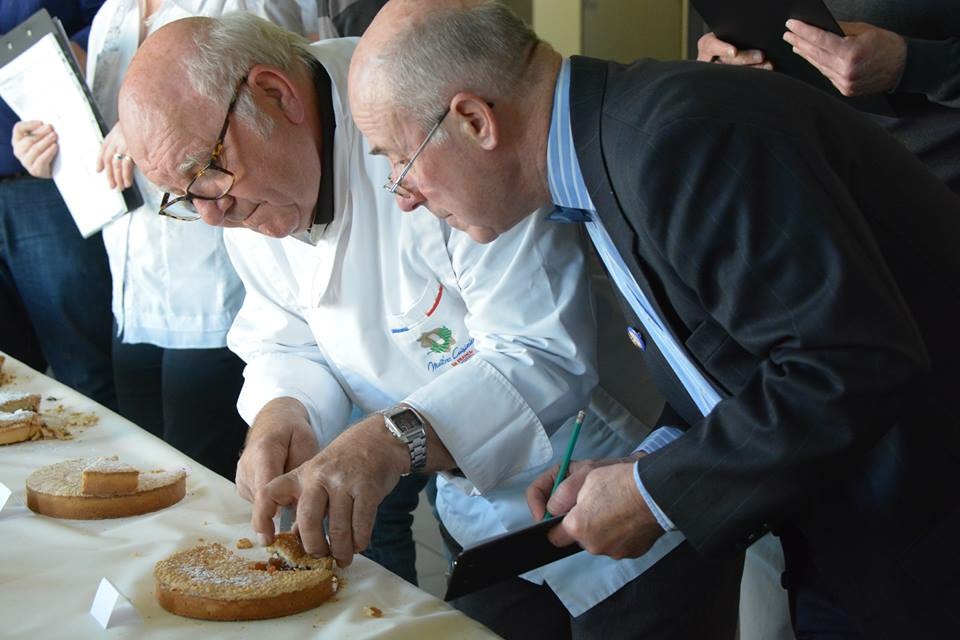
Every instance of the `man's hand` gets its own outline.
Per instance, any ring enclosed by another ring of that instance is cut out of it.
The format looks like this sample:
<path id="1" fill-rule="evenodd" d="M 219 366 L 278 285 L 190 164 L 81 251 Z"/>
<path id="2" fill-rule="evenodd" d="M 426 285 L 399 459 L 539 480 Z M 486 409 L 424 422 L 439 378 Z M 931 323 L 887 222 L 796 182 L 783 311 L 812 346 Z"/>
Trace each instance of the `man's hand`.
<path id="1" fill-rule="evenodd" d="M 261 409 L 248 433 L 245 447 L 238 463 L 236 481 L 238 495 L 252 502 L 258 490 L 278 476 L 297 467 L 317 453 L 319 448 L 316 438 L 310 425 L 306 410 L 300 402 L 292 398 L 285 397 L 272 400 Z"/>
<path id="2" fill-rule="evenodd" d="M 34 120 L 16 122 L 12 131 L 11 142 L 14 154 L 31 176 L 48 179 L 52 177 L 52 163 L 58 152 L 57 135 L 52 125 Z"/>
<path id="3" fill-rule="evenodd" d="M 525 494 L 529 508 L 535 521 L 542 520 L 546 510 L 555 515 L 565 514 L 573 508 L 577 501 L 577 496 L 588 474 L 593 470 L 600 467 L 627 461 L 627 458 L 572 461 L 568 469 L 568 476 L 563 481 L 552 496 L 550 495 L 559 469 L 559 464 L 554 466 L 537 477 L 528 487 Z"/>
<path id="4" fill-rule="evenodd" d="M 292 471 L 272 480 L 256 492 L 251 526 L 269 543 L 275 535 L 273 519 L 278 507 L 297 504 L 296 522 L 305 550 L 316 555 L 332 554 L 340 566 L 348 566 L 352 561 L 353 554 L 366 548 L 369 544 L 378 505 L 394 487 L 410 465 L 409 451 L 405 445 L 390 434 L 381 415 L 375 414 L 353 426 L 339 436 L 325 449 Z M 329 545 L 323 522 L 326 516 L 329 523 Z"/>
<path id="5" fill-rule="evenodd" d="M 127 153 L 127 147 L 123 133 L 118 122 L 104 139 L 98 155 L 95 168 L 97 172 L 106 171 L 109 186 L 113 189 L 125 189 L 133 185 L 133 175 L 134 163 L 132 158 Z"/>
<path id="6" fill-rule="evenodd" d="M 591 554 L 604 555 L 617 559 L 637 557 L 647 552 L 653 544 L 664 532 L 645 503 L 634 481 L 632 461 L 597 467 L 588 473 L 577 495 L 575 506 L 568 512 L 562 523 L 551 530 L 548 537 L 554 545 L 562 547 L 575 541 Z"/>
<path id="7" fill-rule="evenodd" d="M 759 50 L 739 50 L 733 45 L 717 38 L 714 33 L 710 32 L 701 37 L 698 41 L 698 52 L 697 61 L 712 62 L 768 70 L 773 70 L 773 64 L 765 58 L 764 52 Z"/>
<path id="8" fill-rule="evenodd" d="M 792 19 L 787 21 L 783 39 L 793 46 L 793 50 L 819 70 L 845 96 L 877 94 L 894 89 L 899 82 L 906 64 L 906 43 L 900 35 L 865 23 L 853 22 L 839 22 L 846 36 L 840 36 L 796 20 Z"/>

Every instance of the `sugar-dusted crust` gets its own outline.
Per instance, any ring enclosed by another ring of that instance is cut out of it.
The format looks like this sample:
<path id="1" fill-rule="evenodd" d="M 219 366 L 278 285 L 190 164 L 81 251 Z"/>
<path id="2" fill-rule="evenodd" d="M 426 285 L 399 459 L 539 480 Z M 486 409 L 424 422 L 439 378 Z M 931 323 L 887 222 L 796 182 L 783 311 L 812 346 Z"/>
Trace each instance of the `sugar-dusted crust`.
<path id="1" fill-rule="evenodd" d="M 19 410 L 38 412 L 41 399 L 39 394 L 30 393 L 26 392 L 0 391 L 0 412 L 13 412 Z"/>
<path id="2" fill-rule="evenodd" d="M 181 616 L 211 620 L 251 620 L 281 617 L 313 608 L 330 598 L 338 589 L 339 582 L 334 572 L 332 559 L 327 559 L 322 568 L 303 570 L 268 570 L 255 568 L 255 564 L 233 553 L 218 543 L 211 543 L 176 553 L 156 565 L 154 570 L 156 598 L 166 610 Z"/>
<path id="3" fill-rule="evenodd" d="M 104 497 L 83 495 L 82 490 L 82 474 L 84 469 L 96 459 L 75 459 L 44 467 L 31 474 L 26 481 L 27 504 L 30 509 L 38 513 L 52 517 L 71 519 L 99 519 L 132 516 L 152 512 L 179 502 L 185 496 L 186 476 L 184 471 L 153 471 L 140 473 L 136 493 Z"/>
<path id="4" fill-rule="evenodd" d="M 95 496 L 115 496 L 136 493 L 139 487 L 139 471 L 130 465 L 120 461 L 116 455 L 111 457 L 99 457 L 83 468 L 82 473 L 81 494 Z"/>
<path id="5" fill-rule="evenodd" d="M 267 546 L 267 550 L 280 559 L 288 566 L 293 569 L 332 570 L 336 566 L 333 557 L 318 557 L 308 554 L 304 548 L 298 535 L 290 532 L 277 534 L 273 543 Z"/>
<path id="6" fill-rule="evenodd" d="M 0 412 L 0 446 L 39 438 L 41 434 L 42 423 L 39 414 L 32 411 L 19 410 L 12 412 Z"/>

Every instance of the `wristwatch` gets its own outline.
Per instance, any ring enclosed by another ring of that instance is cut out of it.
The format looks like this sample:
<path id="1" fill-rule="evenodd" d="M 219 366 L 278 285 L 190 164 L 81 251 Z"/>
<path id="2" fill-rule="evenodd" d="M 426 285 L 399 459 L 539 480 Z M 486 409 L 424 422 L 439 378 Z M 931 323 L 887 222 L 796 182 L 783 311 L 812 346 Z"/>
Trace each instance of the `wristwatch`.
<path id="1" fill-rule="evenodd" d="M 410 471 L 407 475 L 423 470 L 426 465 L 426 437 L 425 422 L 420 414 L 415 410 L 409 407 L 401 405 L 397 405 L 380 411 L 384 419 L 387 428 L 393 436 L 407 445 L 410 457 Z"/>

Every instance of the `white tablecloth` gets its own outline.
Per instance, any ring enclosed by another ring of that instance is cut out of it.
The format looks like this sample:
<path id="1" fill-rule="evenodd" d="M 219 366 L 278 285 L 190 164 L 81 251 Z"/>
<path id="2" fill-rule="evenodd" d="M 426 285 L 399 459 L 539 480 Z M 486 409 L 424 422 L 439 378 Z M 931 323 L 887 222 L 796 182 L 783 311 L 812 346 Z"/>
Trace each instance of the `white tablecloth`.
<path id="1" fill-rule="evenodd" d="M 256 622 L 207 622 L 180 617 L 164 611 L 153 597 L 153 564 L 176 551 L 204 542 L 219 542 L 232 550 L 240 537 L 256 538 L 249 527 L 250 505 L 236 495 L 234 485 L 123 418 L 53 380 L 8 357 L 3 370 L 16 378 L 1 389 L 39 392 L 44 399 L 42 409 L 61 403 L 70 410 L 95 412 L 100 418 L 99 424 L 76 432 L 74 441 L 47 440 L 0 446 L 0 481 L 14 493 L 0 513 L 0 638 L 21 638 L 203 638 L 220 637 L 269 639 L 318 637 L 359 639 L 375 637 L 433 639 L 496 637 L 491 632 L 434 597 L 414 587 L 362 556 L 356 556 L 352 565 L 342 572 L 343 585 L 335 600 L 298 615 Z M 188 467 L 187 496 L 175 506 L 144 516 L 96 521 L 60 520 L 35 514 L 25 507 L 25 478 L 37 468 L 71 458 L 114 455 L 142 469 Z M 102 629 L 89 612 L 98 584 L 104 576 L 137 608 L 143 622 Z M 382 618 L 367 617 L 362 610 L 368 606 L 382 609 Z M 237 553 L 262 559 L 267 555 L 261 548 Z"/>

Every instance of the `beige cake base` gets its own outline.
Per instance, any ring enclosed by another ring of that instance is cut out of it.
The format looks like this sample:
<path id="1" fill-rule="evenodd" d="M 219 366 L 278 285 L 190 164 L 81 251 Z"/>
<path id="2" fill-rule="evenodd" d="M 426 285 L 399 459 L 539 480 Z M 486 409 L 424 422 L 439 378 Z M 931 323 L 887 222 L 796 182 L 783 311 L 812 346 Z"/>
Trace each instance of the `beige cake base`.
<path id="1" fill-rule="evenodd" d="M 332 559 L 316 559 L 311 569 L 297 569 L 287 562 L 282 563 L 286 569 L 277 569 L 277 564 L 253 563 L 233 553 L 220 544 L 214 543 L 179 552 L 156 564 L 154 572 L 156 597 L 163 608 L 177 615 L 207 620 L 234 621 L 266 619 L 290 615 L 311 609 L 323 603 L 335 594 L 339 586 Z"/>
<path id="2" fill-rule="evenodd" d="M 91 463 L 92 459 L 78 459 L 63 462 L 41 468 L 28 477 L 26 483 L 27 506 L 35 512 L 52 517 L 68 519 L 102 519 L 132 516 L 152 512 L 176 504 L 185 496 L 186 474 L 182 471 L 167 472 L 163 471 L 142 472 L 139 476 L 139 484 L 135 493 L 105 497 L 82 495 L 82 470 Z"/>
<path id="3" fill-rule="evenodd" d="M 0 445 L 12 444 L 29 440 L 33 440 L 41 437 L 42 422 L 39 415 L 32 411 L 19 410 L 11 413 L 5 412 L 0 413 Z"/>
<path id="4" fill-rule="evenodd" d="M 41 399 L 39 394 L 24 392 L 8 392 L 0 391 L 0 412 L 14 412 L 18 410 L 39 412 L 40 403 Z"/>

